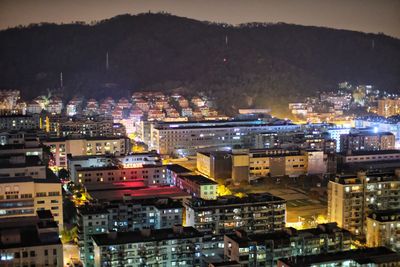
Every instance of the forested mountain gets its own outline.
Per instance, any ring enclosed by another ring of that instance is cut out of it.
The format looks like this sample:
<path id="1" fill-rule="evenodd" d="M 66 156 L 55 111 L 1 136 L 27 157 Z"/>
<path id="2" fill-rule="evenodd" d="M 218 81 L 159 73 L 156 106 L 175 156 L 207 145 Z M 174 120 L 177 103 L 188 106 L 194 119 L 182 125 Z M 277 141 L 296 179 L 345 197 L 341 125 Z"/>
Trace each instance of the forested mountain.
<path id="1" fill-rule="evenodd" d="M 289 98 L 335 87 L 337 83 L 345 80 L 360 84 L 372 84 L 389 91 L 400 90 L 400 40 L 380 34 L 369 34 L 344 30 L 284 24 L 260 24 L 254 23 L 235 26 L 205 22 L 164 14 L 141 14 L 135 16 L 123 15 L 89 25 L 80 23 L 59 25 L 53 24 L 44 24 L 8 29 L 0 32 L 0 88 L 19 88 L 25 98 L 33 97 L 49 89 L 59 88 L 60 82 L 60 73 L 63 73 L 64 97 L 70 97 L 76 94 L 95 97 L 128 95 L 132 91 L 145 89 L 166 90 L 180 87 L 188 90 L 211 92 L 227 107 L 278 103 Z M 106 56 L 108 52 L 108 70 L 106 66 Z"/>

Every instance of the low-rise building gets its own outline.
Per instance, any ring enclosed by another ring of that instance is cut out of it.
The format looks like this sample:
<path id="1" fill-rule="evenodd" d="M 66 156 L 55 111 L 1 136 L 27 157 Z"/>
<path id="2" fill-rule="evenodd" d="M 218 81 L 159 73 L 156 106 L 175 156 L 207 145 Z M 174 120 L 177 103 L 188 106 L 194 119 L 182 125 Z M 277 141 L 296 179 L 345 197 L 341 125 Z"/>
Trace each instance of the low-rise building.
<path id="1" fill-rule="evenodd" d="M 226 260 L 239 262 L 244 266 L 275 266 L 278 259 L 298 256 L 324 254 L 350 250 L 351 240 L 351 233 L 340 228 L 334 223 L 329 224 L 323 224 L 319 225 L 315 228 L 302 230 L 297 230 L 293 228 L 287 228 L 283 230 L 269 233 L 265 233 L 253 234 L 253 233 L 239 230 L 232 234 L 226 234 L 224 237 L 224 255 Z"/>
<path id="2" fill-rule="evenodd" d="M 1 115 L 0 118 L 0 129 L 4 129 L 9 131 L 12 130 L 26 130 L 39 129 L 39 116 L 29 115 Z"/>
<path id="3" fill-rule="evenodd" d="M 173 228 L 152 230 L 150 229 L 144 229 L 139 231 L 127 232 L 113 232 L 106 234 L 102 234 L 93 236 L 95 263 L 96 266 L 138 266 L 142 265 L 147 266 L 200 266 L 200 259 L 202 236 L 197 230 L 191 227 L 174 226 Z"/>
<path id="4" fill-rule="evenodd" d="M 354 266 L 358 267 L 365 266 L 377 267 L 382 266 L 398 266 L 400 263 L 400 254 L 384 247 L 375 247 L 377 248 L 360 249 L 317 255 L 299 256 L 288 258 L 280 259 L 277 264 L 277 267 L 310 267 L 339 266 Z"/>
<path id="5" fill-rule="evenodd" d="M 372 247 L 385 246 L 395 251 L 400 252 L 400 208 L 395 210 L 389 210 L 375 211 L 368 215 L 367 219 L 366 232 L 366 242 L 367 246 Z"/>
<path id="6" fill-rule="evenodd" d="M 395 99 L 391 99 L 387 98 L 386 99 L 382 99 L 378 100 L 378 110 L 377 114 L 381 116 L 388 117 L 400 114 L 400 98 Z"/>
<path id="7" fill-rule="evenodd" d="M 48 210 L 39 211 L 31 217 L 24 217 L 16 219 L 0 219 L 0 266 L 52 266 L 63 267 L 63 247 L 59 235 L 57 223 L 53 219 L 51 214 Z"/>
<path id="8" fill-rule="evenodd" d="M 75 182 L 78 178 L 76 172 L 77 168 L 107 167 L 108 166 L 120 166 L 126 168 L 139 168 L 145 165 L 156 165 L 160 166 L 162 164 L 160 156 L 156 153 L 151 151 L 150 152 L 138 153 L 133 153 L 126 155 L 119 156 L 107 155 L 76 156 L 68 155 L 68 170 L 70 174 L 70 179 Z"/>
<path id="9" fill-rule="evenodd" d="M 183 207 L 180 201 L 166 198 L 151 198 L 149 199 L 134 199 L 116 200 L 108 202 L 103 205 L 108 211 L 109 217 L 109 230 L 118 231 L 128 231 L 144 229 L 159 229 L 170 228 L 175 225 L 181 225 L 183 221 Z"/>
<path id="10" fill-rule="evenodd" d="M 320 150 L 305 150 L 301 151 L 297 150 L 275 149 L 240 149 L 229 152 L 198 152 L 197 161 L 197 167 L 199 171 L 210 177 L 221 178 L 227 179 L 231 177 L 235 183 L 243 181 L 250 182 L 268 176 L 277 177 L 286 175 L 292 177 L 309 174 L 320 175 L 327 173 L 328 159 L 327 154 Z"/>
<path id="11" fill-rule="evenodd" d="M 348 230 L 352 233 L 358 235 L 362 235 L 366 234 L 366 229 L 367 217 L 370 212 L 379 210 L 396 209 L 400 209 L 400 196 L 399 192 L 400 184 L 400 173 L 398 169 L 394 172 L 380 173 L 368 173 L 360 171 L 356 174 L 350 175 L 339 175 L 333 180 L 329 181 L 328 186 L 328 221 L 337 222 L 338 226 Z"/>
<path id="12" fill-rule="evenodd" d="M 76 168 L 76 172 L 77 182 L 82 184 L 88 188 L 93 186 L 102 185 L 104 186 L 108 184 L 118 183 L 141 182 L 145 185 L 166 185 L 167 183 L 165 171 L 165 166 L 155 165 L 141 165 L 143 166 L 135 167 L 110 166 L 96 167 L 80 167 Z"/>
<path id="13" fill-rule="evenodd" d="M 94 254 L 92 238 L 93 235 L 104 233 L 108 232 L 109 221 L 108 210 L 102 207 L 96 206 L 95 207 L 89 206 L 84 206 L 77 209 L 77 217 L 78 237 L 78 241 L 79 253 L 81 261 L 85 263 L 85 266 L 90 267 L 94 267 Z"/>
<path id="14" fill-rule="evenodd" d="M 70 154 L 73 156 L 92 155 L 102 155 L 106 154 L 118 156 L 128 154 L 130 151 L 130 146 L 129 139 L 125 137 L 88 137 L 84 138 L 52 138 L 43 140 L 43 144 L 49 147 L 54 159 L 53 166 L 62 167 L 64 168 L 67 167 L 67 155 Z"/>
<path id="15" fill-rule="evenodd" d="M 185 175 L 178 175 L 176 181 L 176 186 L 190 194 L 194 197 L 198 197 L 204 199 L 216 199 L 218 195 L 218 183 L 206 177 L 201 175 L 191 174 Z"/>
<path id="16" fill-rule="evenodd" d="M 214 147 L 225 148 L 229 147 L 231 148 L 235 145 L 250 146 L 252 143 L 252 135 L 262 132 L 271 131 L 292 131 L 300 128 L 300 126 L 285 122 L 276 124 L 272 123 L 269 124 L 259 120 L 253 120 L 245 121 L 239 120 L 209 121 L 203 120 L 204 121 L 174 123 L 158 122 L 151 129 L 151 139 L 150 146 L 161 154 L 176 154 L 182 156 L 194 154 L 200 149 Z"/>
<path id="17" fill-rule="evenodd" d="M 381 150 L 379 151 L 352 151 L 337 153 L 337 159 L 338 169 L 342 171 L 349 172 L 347 171 L 355 172 L 361 170 L 369 169 L 392 170 L 396 168 L 400 168 L 400 150 Z"/>
<path id="18" fill-rule="evenodd" d="M 56 220 L 62 229 L 63 219 L 62 192 L 61 183 L 54 173 L 45 166 L 38 156 L 12 155 L 8 156 L 4 155 L 0 157 L 0 219 L 5 218 L 27 216 L 33 216 L 37 210 L 51 210 Z"/>
<path id="19" fill-rule="evenodd" d="M 348 134 L 344 134 L 340 136 L 340 152 L 354 151 L 358 151 L 362 150 L 366 151 L 383 150 L 391 150 L 395 149 L 395 135 L 390 132 L 376 132 L 372 131 L 353 131 Z"/>
<path id="20" fill-rule="evenodd" d="M 168 180 L 170 185 L 171 184 L 175 185 L 179 175 L 182 175 L 193 174 L 194 172 L 178 164 L 168 164 L 170 165 L 166 165 L 166 172 L 167 182 Z"/>
<path id="21" fill-rule="evenodd" d="M 209 236 L 214 235 L 221 235 L 231 233 L 237 229 L 243 229 L 250 232 L 259 233 L 281 230 L 285 227 L 286 215 L 286 201 L 278 197 L 266 193 L 262 194 L 251 194 L 242 198 L 234 196 L 229 196 L 219 197 L 214 200 L 210 200 L 195 198 L 185 201 L 184 205 L 186 209 L 186 225 L 194 227 L 201 232 Z"/>
<path id="22" fill-rule="evenodd" d="M 196 162 L 197 170 L 206 176 L 215 179 L 221 179 L 223 180 L 232 178 L 232 157 L 229 152 L 221 151 L 213 151 L 211 152 L 197 152 Z"/>

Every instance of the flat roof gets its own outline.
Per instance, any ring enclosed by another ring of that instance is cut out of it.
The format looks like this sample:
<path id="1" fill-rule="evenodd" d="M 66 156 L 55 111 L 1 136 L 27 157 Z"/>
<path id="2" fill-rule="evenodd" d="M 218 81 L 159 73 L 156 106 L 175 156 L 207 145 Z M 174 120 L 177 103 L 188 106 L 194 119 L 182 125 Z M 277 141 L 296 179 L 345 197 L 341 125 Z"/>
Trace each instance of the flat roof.
<path id="1" fill-rule="evenodd" d="M 191 173 L 192 171 L 178 164 L 168 164 L 170 165 L 166 165 L 166 169 L 179 174 L 184 173 Z"/>
<path id="2" fill-rule="evenodd" d="M 16 220 L 14 217 L 14 226 L 10 226 L 5 228 L 0 228 L 0 236 L 12 234 L 19 234 L 20 238 L 19 242 L 11 243 L 6 243 L 2 242 L 0 237 L 0 249 L 10 249 L 15 248 L 30 247 L 50 245 L 62 245 L 61 241 L 58 235 L 58 229 L 56 224 L 48 225 L 52 228 L 56 228 L 57 230 L 47 233 L 45 238 L 41 238 L 37 227 L 42 228 L 44 225 L 39 222 L 34 220 L 33 216 L 33 220 L 22 226 L 18 222 L 18 217 Z M 44 227 L 47 228 L 47 226 Z"/>
<path id="3" fill-rule="evenodd" d="M 201 121 L 167 122 L 160 122 L 155 125 L 155 129 L 164 130 L 192 129 L 213 128 L 223 128 L 244 127 L 248 127 L 271 126 L 296 126 L 296 124 L 291 123 L 287 122 L 275 123 L 268 123 L 261 120 L 208 120 L 210 121 L 204 120 L 206 121 Z"/>
<path id="4" fill-rule="evenodd" d="M 375 211 L 369 214 L 368 217 L 372 219 L 376 220 L 380 222 L 387 222 L 396 221 L 400 221 L 400 209 L 393 209 L 389 210 L 383 210 Z"/>
<path id="5" fill-rule="evenodd" d="M 213 180 L 210 179 L 202 175 L 180 175 L 179 177 L 184 179 L 192 181 L 200 185 L 210 185 L 210 184 L 214 185 L 219 184 Z"/>
<path id="6" fill-rule="evenodd" d="M 153 206 L 157 208 L 158 209 L 178 209 L 178 208 L 182 209 L 183 207 L 182 203 L 181 202 L 167 197 L 165 198 L 153 197 L 154 198 L 136 199 L 124 199 L 112 200 L 108 202 L 106 202 L 106 207 L 108 208 L 117 207 L 121 204 L 128 205 L 136 205 L 149 206 Z"/>
<path id="7" fill-rule="evenodd" d="M 45 166 L 39 156 L 33 155 L 27 156 L 24 154 L 17 153 L 19 154 L 9 155 L 1 155 L 0 158 L 0 169 L 16 168 L 31 167 L 36 167 Z M 10 161 L 12 157 L 24 157 L 24 162 L 20 163 L 14 163 L 10 162 Z"/>
<path id="8" fill-rule="evenodd" d="M 28 146 L 27 148 L 26 144 L 22 143 L 18 144 L 8 144 L 0 145 L 0 150 L 4 150 L 17 149 L 43 149 L 39 146 L 35 146 L 37 147 L 32 146 Z"/>
<path id="9" fill-rule="evenodd" d="M 92 171 L 111 170 L 126 170 L 126 171 L 142 169 L 149 168 L 163 168 L 163 165 L 151 164 L 144 164 L 140 167 L 137 167 L 127 168 L 120 166 L 102 166 L 96 167 L 98 166 L 92 167 L 78 167 L 77 166 L 76 171 Z"/>
<path id="10" fill-rule="evenodd" d="M 63 142 L 67 140 L 89 140 L 93 141 L 100 140 L 98 141 L 105 140 L 114 140 L 127 139 L 128 137 L 121 136 L 121 137 L 114 136 L 102 137 L 104 136 L 94 137 L 89 137 L 87 136 L 81 137 L 67 136 L 69 137 L 65 137 L 47 138 L 42 141 L 45 142 L 49 142 L 47 143 L 58 142 Z"/>
<path id="11" fill-rule="evenodd" d="M 79 214 L 84 215 L 89 215 L 104 214 L 108 214 L 108 210 L 105 208 L 101 206 L 97 205 L 96 206 L 92 205 L 85 205 L 78 208 L 78 210 Z"/>
<path id="12" fill-rule="evenodd" d="M 376 247 L 374 248 L 369 248 L 352 250 L 333 253 L 303 256 L 299 256 L 288 258 L 280 259 L 280 261 L 291 267 L 304 267 L 323 263 L 339 261 L 351 260 L 355 261 L 360 264 L 377 263 L 387 263 L 396 262 L 400 261 L 400 254 L 397 253 L 385 247 Z"/>
<path id="13" fill-rule="evenodd" d="M 124 187 L 116 188 L 112 188 L 111 189 L 109 185 L 107 189 L 97 190 L 96 189 L 92 190 L 88 188 L 89 193 L 94 199 L 103 200 L 108 200 L 121 199 L 125 197 L 136 199 L 142 199 L 159 197 L 160 198 L 189 198 L 192 196 L 184 191 L 176 187 L 166 186 L 147 187 L 145 186 L 137 188 L 122 188 Z"/>
<path id="14" fill-rule="evenodd" d="M 379 155 L 396 154 L 400 154 L 400 150 L 378 150 L 376 151 L 351 151 L 351 153 L 343 152 L 337 153 L 338 155 L 343 156 L 362 156 L 375 155 Z"/>
<path id="15" fill-rule="evenodd" d="M 0 183 L 21 183 L 28 182 L 32 182 L 35 180 L 31 177 L 0 177 Z"/>
<path id="16" fill-rule="evenodd" d="M 147 242 L 151 242 L 156 241 L 177 239 L 198 238 L 204 236 L 198 231 L 192 227 L 182 227 L 181 231 L 174 231 L 173 228 L 159 229 L 147 229 L 139 231 L 125 232 L 114 232 L 106 234 L 100 234 L 92 236 L 93 241 L 99 246 L 104 246 L 125 244 Z"/>
<path id="17" fill-rule="evenodd" d="M 214 200 L 208 199 L 194 198 L 188 201 L 187 205 L 188 204 L 193 208 L 202 208 L 217 207 L 222 206 L 220 207 L 231 205 L 247 205 L 262 204 L 272 202 L 278 202 L 282 204 L 287 202 L 281 198 L 268 193 L 255 193 L 253 194 L 249 194 L 244 197 L 239 197 L 231 195 L 227 196 L 218 197 L 218 198 Z"/>

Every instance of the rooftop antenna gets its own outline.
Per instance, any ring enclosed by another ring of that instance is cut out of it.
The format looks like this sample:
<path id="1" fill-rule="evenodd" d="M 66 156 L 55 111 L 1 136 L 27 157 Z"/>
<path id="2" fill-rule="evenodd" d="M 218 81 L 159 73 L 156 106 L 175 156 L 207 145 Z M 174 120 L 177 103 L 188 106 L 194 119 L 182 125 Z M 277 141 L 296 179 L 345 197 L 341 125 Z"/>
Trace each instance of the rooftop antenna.
<path id="1" fill-rule="evenodd" d="M 109 67 L 109 55 L 107 50 L 106 55 L 106 71 L 108 71 Z"/>
<path id="2" fill-rule="evenodd" d="M 64 73 L 60 72 L 60 88 L 63 88 L 63 74 Z"/>

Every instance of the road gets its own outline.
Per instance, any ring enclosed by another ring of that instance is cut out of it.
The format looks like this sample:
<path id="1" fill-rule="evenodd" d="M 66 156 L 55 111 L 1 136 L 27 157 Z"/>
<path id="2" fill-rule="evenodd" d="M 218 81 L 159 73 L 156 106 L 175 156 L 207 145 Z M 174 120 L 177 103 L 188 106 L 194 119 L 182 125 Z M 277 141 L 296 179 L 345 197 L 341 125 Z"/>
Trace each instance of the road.
<path id="1" fill-rule="evenodd" d="M 64 264 L 65 267 L 68 262 L 70 262 L 71 257 L 72 258 L 79 259 L 79 248 L 76 246 L 78 245 L 68 244 L 63 244 L 63 248 Z"/>

